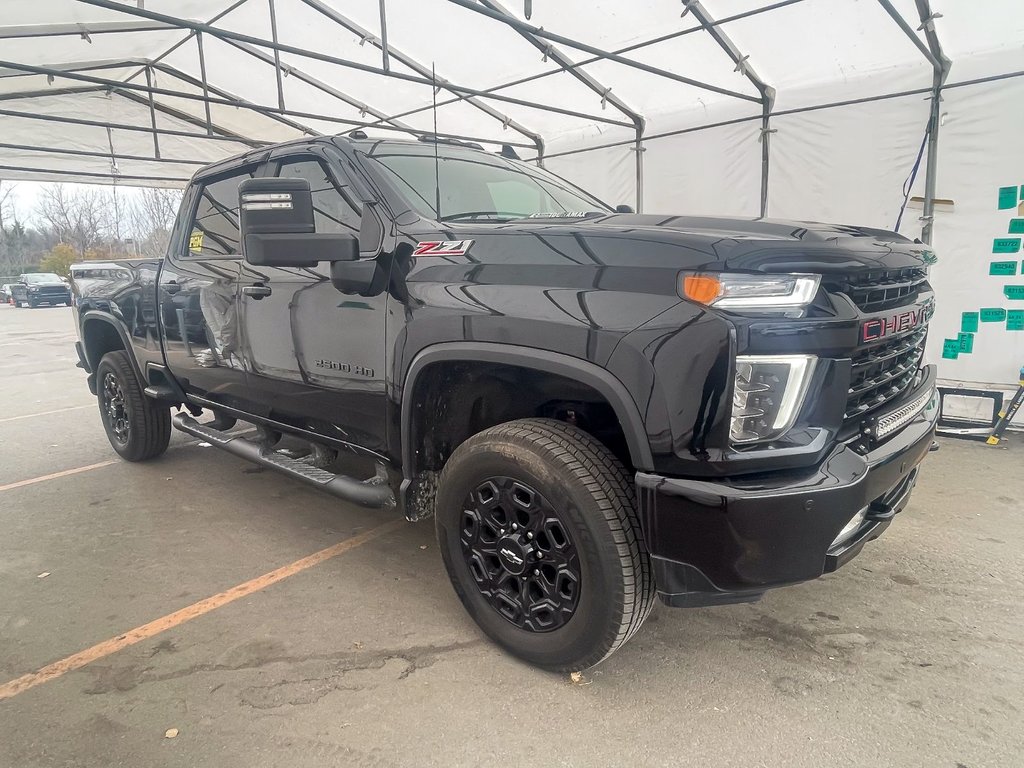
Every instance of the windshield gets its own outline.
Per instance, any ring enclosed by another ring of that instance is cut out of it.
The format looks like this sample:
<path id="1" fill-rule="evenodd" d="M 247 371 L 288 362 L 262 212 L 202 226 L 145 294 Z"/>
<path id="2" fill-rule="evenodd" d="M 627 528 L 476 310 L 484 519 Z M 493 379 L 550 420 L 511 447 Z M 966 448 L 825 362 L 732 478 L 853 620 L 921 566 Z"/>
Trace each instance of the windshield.
<path id="1" fill-rule="evenodd" d="M 581 217 L 589 213 L 608 213 L 612 210 L 600 201 L 562 179 L 535 167 L 478 151 L 450 147 L 438 148 L 436 175 L 440 192 L 440 212 L 436 211 L 435 160 L 433 145 L 382 144 L 378 145 L 372 156 L 383 168 L 389 179 L 421 215 L 444 221 L 501 221 L 532 216 L 547 217 Z"/>
<path id="2" fill-rule="evenodd" d="M 63 283 L 58 275 L 51 273 L 31 273 L 23 276 L 26 283 L 30 285 L 59 284 Z"/>

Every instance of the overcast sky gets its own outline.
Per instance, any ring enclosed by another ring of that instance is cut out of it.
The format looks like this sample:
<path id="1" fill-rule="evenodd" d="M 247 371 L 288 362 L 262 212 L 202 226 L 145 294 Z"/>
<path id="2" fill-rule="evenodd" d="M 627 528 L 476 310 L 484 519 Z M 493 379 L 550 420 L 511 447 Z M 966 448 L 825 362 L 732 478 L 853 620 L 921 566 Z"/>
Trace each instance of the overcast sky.
<path id="1" fill-rule="evenodd" d="M 40 182 L 13 180 L 9 182 L 5 180 L 5 184 L 9 183 L 15 187 L 13 198 L 18 220 L 25 224 L 30 225 L 36 223 L 36 210 L 40 189 L 49 183 Z M 117 189 L 119 196 L 123 195 L 125 200 L 131 200 L 138 192 L 138 188 L 134 187 L 119 186 Z M 65 183 L 66 187 L 74 190 L 85 189 L 93 189 L 99 186 L 109 189 L 109 185 L 92 185 L 69 183 Z"/>

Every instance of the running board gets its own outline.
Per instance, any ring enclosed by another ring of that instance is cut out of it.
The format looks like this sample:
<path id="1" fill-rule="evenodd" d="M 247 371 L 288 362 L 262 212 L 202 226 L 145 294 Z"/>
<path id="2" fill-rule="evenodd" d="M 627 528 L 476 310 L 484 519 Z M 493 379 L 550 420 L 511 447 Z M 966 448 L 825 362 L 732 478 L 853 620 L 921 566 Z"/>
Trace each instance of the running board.
<path id="1" fill-rule="evenodd" d="M 275 469 L 335 496 L 360 506 L 372 508 L 393 508 L 396 502 L 383 465 L 379 463 L 376 476 L 364 481 L 343 475 L 335 474 L 315 466 L 305 460 L 291 457 L 282 452 L 267 448 L 240 435 L 234 435 L 214 429 L 200 423 L 185 413 L 177 413 L 172 420 L 176 428 L 249 461 Z"/>

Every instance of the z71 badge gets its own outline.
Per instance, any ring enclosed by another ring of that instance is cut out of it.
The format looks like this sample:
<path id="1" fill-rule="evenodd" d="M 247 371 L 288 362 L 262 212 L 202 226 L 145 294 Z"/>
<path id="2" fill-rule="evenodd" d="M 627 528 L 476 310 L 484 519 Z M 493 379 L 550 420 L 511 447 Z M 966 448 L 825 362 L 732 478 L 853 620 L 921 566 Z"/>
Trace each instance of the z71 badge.
<path id="1" fill-rule="evenodd" d="M 474 241 L 470 240 L 450 241 L 429 241 L 417 243 L 413 255 L 420 256 L 445 256 L 464 255 L 468 250 Z"/>

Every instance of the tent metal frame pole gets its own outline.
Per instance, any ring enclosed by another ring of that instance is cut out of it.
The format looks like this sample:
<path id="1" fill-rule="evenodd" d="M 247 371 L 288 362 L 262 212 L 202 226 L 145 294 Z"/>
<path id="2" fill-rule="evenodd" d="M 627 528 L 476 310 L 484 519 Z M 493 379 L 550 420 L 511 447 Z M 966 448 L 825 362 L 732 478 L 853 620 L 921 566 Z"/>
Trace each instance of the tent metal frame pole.
<path id="1" fill-rule="evenodd" d="M 503 127 L 511 128 L 532 141 L 540 157 L 544 154 L 544 143 L 541 135 L 516 121 L 501 111 L 473 96 L 463 94 L 447 104 L 463 100 L 492 118 L 502 123 Z M 372 45 L 383 48 L 383 40 L 379 41 L 367 30 L 320 0 L 301 0 L 304 4 L 315 10 Z M 436 76 L 432 69 L 401 50 L 395 48 L 393 44 L 389 44 L 388 55 L 425 78 L 429 78 L 440 87 L 453 93 L 459 93 L 448 87 L 449 82 L 445 77 Z M 387 118 L 379 118 L 391 122 L 398 120 L 406 115 L 395 115 Z M 434 107 L 428 106 L 421 111 L 428 111 Z"/>
<path id="2" fill-rule="evenodd" d="M 112 0 L 79 0 L 81 3 L 139 17 L 161 21 L 176 25 L 183 29 L 192 29 L 197 32 L 203 32 L 223 41 L 229 38 L 259 46 L 356 70 L 426 86 L 435 85 L 429 78 L 394 71 L 386 71 L 381 68 L 281 43 L 275 45 L 272 41 L 223 29 L 206 24 L 121 4 Z M 498 95 L 448 82 L 444 87 L 453 91 L 579 118 L 590 121 L 630 127 L 630 124 L 603 117 L 518 98 Z M 496 143 L 492 138 L 484 141 Z"/>
<path id="3" fill-rule="evenodd" d="M 379 0 L 379 12 L 381 32 L 381 43 L 380 48 L 382 55 L 382 66 L 384 70 L 389 71 L 390 69 L 386 14 L 386 0 Z"/>
<path id="4" fill-rule="evenodd" d="M 159 139 L 157 127 L 156 112 L 153 93 L 149 91 L 148 96 L 148 102 L 150 115 L 150 119 L 153 132 L 154 154 L 155 158 L 160 159 L 160 154 Z M 147 87 L 152 87 L 152 68 L 147 65 L 145 69 L 145 74 Z"/>
<path id="5" fill-rule="evenodd" d="M 684 15 L 690 11 L 701 25 L 735 65 L 735 71 L 740 72 L 756 89 L 760 95 L 762 110 L 762 122 L 759 139 L 761 146 L 760 217 L 767 216 L 770 164 L 770 135 L 774 132 L 770 125 L 770 119 L 775 100 L 776 91 L 763 80 L 749 62 L 749 56 L 744 56 L 725 31 L 718 26 L 699 0 L 688 0 L 685 4 Z"/>
<path id="6" fill-rule="evenodd" d="M 320 120 L 358 128 L 365 127 L 366 123 L 318 113 L 290 110 L 282 111 L 276 108 L 253 104 L 236 99 L 220 98 L 171 90 L 157 87 L 149 88 L 141 84 L 114 81 L 76 73 L 53 71 L 31 65 L 0 61 L 0 66 L 8 66 L 42 74 L 52 73 L 56 76 L 97 84 L 107 89 L 121 92 L 121 96 L 128 96 L 127 92 L 134 91 L 164 95 L 191 101 L 198 101 L 250 110 L 271 118 L 286 116 Z M 440 133 L 441 137 L 452 138 L 485 143 L 503 143 L 491 138 L 469 136 L 458 134 Z M 393 126 L 377 125 L 378 129 L 399 131 L 416 135 L 432 135 L 432 132 L 409 129 L 400 129 Z M 531 148 L 536 145 L 519 142 L 503 142 L 515 147 Z M 158 110 L 165 111 L 169 108 L 156 102 Z M 300 130 L 312 130 L 298 125 Z"/>
<path id="7" fill-rule="evenodd" d="M 935 69 L 941 66 L 940 61 L 929 48 L 920 38 L 912 27 L 895 7 L 890 0 L 877 0 L 882 7 L 931 64 Z"/>
<path id="8" fill-rule="evenodd" d="M 0 27 L 0 39 L 15 39 L 75 35 L 87 41 L 92 35 L 114 33 L 160 31 L 174 28 L 173 25 L 157 22 L 114 21 L 110 22 L 85 22 L 21 25 Z"/>
<path id="9" fill-rule="evenodd" d="M 155 69 L 192 85 L 201 86 L 201 81 L 192 76 L 164 63 L 150 65 Z M 306 135 L 315 136 L 322 133 L 308 126 L 280 115 L 261 113 L 267 117 L 283 124 Z M 230 92 L 212 85 L 208 85 L 209 92 L 232 103 L 238 107 L 246 108 L 254 106 L 259 106 Z M 219 128 L 220 133 L 233 133 L 227 129 Z M 121 91 L 123 97 L 133 98 L 133 96 Z M 158 109 L 165 105 L 156 104 Z M 179 113 L 186 116 L 188 113 Z M 152 98 L 151 92 L 148 97 Z"/>
<path id="10" fill-rule="evenodd" d="M 98 86 L 86 86 L 82 87 L 54 88 L 49 88 L 45 90 L 26 91 L 4 94 L 0 94 L 0 102 L 40 97 L 101 92 L 107 90 Z"/>
<path id="11" fill-rule="evenodd" d="M 611 92 L 611 88 L 604 85 L 587 72 L 579 69 L 566 69 L 572 62 L 570 58 L 552 43 L 543 41 L 528 30 L 513 25 L 513 29 L 523 38 L 544 54 L 545 59 L 550 58 L 564 71 L 568 71 L 572 76 L 601 98 L 602 109 L 608 103 L 632 121 L 636 134 L 635 156 L 636 174 L 636 184 L 635 195 L 637 211 L 642 213 L 643 197 L 643 153 L 642 140 L 645 123 L 644 117 Z M 484 7 L 506 19 L 516 20 L 507 10 L 495 0 L 480 0 Z"/>
<path id="12" fill-rule="evenodd" d="M 127 180 L 144 182 L 148 181 L 173 182 L 185 186 L 191 178 L 124 175 L 115 176 L 103 173 L 82 171 L 70 171 L 54 169 L 20 166 L 0 165 L 0 170 L 39 174 L 56 174 L 68 177 L 79 177 L 96 178 L 109 180 L 112 184 L 121 183 Z M 145 183 L 138 186 L 147 186 Z"/>
<path id="13" fill-rule="evenodd" d="M 933 237 L 934 223 L 934 202 L 937 184 L 939 130 L 941 122 L 941 111 L 942 91 L 952 65 L 951 60 L 945 56 L 934 26 L 935 15 L 931 9 L 929 0 L 915 0 L 921 23 L 920 29 L 924 29 L 929 49 L 934 59 L 927 152 L 924 202 L 921 220 L 922 224 L 921 240 L 930 246 Z"/>
<path id="14" fill-rule="evenodd" d="M 594 56 L 558 68 L 527 76 L 488 88 L 486 92 L 490 94 L 509 88 L 549 77 L 565 71 L 570 71 L 601 61 L 602 57 Z M 728 23 L 795 4 L 806 0 L 782 0 L 771 5 L 754 9 L 717 20 L 708 26 L 719 27 Z M 706 30 L 701 26 L 696 26 L 630 45 L 613 51 L 613 53 L 620 54 L 643 48 L 693 33 Z M 394 115 L 395 118 L 402 118 L 430 110 L 433 106 L 425 106 Z M 455 98 L 439 102 L 437 106 L 442 107 L 464 100 L 463 96 L 456 96 Z"/>
<path id="15" fill-rule="evenodd" d="M 113 159 L 121 160 L 204 166 L 210 164 L 210 160 L 191 160 L 161 157 L 157 156 L 153 157 L 115 152 L 112 156 L 110 152 L 55 147 L 36 145 L 25 145 L 0 142 L 0 148 L 30 152 L 39 152 L 106 159 Z"/>
<path id="16" fill-rule="evenodd" d="M 213 132 L 206 69 L 202 33 L 197 31 L 196 38 L 198 51 L 199 65 L 203 95 L 203 101 L 205 110 L 208 134 Z M 151 96 L 154 90 L 149 90 Z"/>
<path id="17" fill-rule="evenodd" d="M 485 6 L 476 4 L 475 0 L 447 0 L 448 2 L 503 23 L 519 31 L 525 31 L 537 37 L 574 48 L 613 62 L 671 80 L 709 91 L 747 101 L 758 101 L 757 97 L 717 86 L 680 75 L 676 73 L 646 64 L 559 34 L 552 33 Z M 83 0 L 90 3 L 94 0 Z"/>
<path id="18" fill-rule="evenodd" d="M 150 133 L 152 127 L 104 121 L 41 114 L 33 112 L 23 112 L 14 110 L 0 109 L 0 116 L 4 116 L 70 125 L 81 125 L 104 128 L 109 127 L 116 130 Z M 159 132 L 166 136 L 173 136 L 218 141 L 227 141 L 248 146 L 252 148 L 258 148 L 270 145 L 271 142 L 220 134 L 210 135 L 203 133 L 184 131 L 175 129 L 161 128 Z"/>
<path id="19" fill-rule="evenodd" d="M 282 63 L 281 67 L 283 72 L 339 100 L 363 113 L 370 114 L 379 119 L 384 120 L 403 130 L 411 130 L 409 126 L 397 120 L 390 120 L 384 112 L 348 95 L 328 84 L 287 63 Z M 255 47 L 229 39 L 226 43 L 266 63 L 274 65 L 274 58 Z"/>
<path id="20" fill-rule="evenodd" d="M 283 111 L 286 109 L 284 95 L 282 72 L 280 57 L 280 53 L 275 47 L 273 55 L 279 108 Z M 275 45 L 278 43 L 278 36 L 275 0 L 268 0 L 270 25 L 271 31 L 271 38 Z"/>

